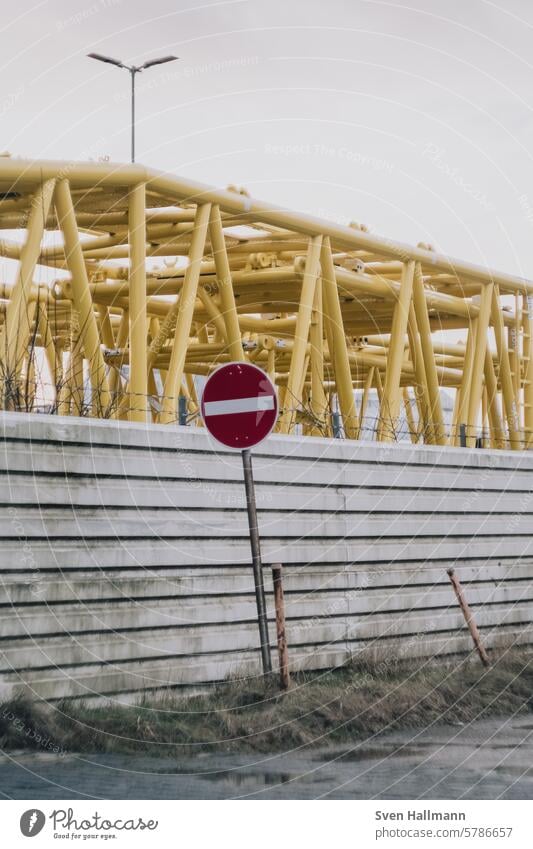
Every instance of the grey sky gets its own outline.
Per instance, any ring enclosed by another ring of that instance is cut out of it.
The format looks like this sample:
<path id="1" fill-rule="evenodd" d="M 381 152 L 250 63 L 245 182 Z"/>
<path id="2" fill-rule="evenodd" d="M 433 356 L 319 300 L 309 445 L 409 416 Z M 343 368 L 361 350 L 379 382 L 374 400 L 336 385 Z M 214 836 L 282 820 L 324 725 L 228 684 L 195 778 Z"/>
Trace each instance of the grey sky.
<path id="1" fill-rule="evenodd" d="M 409 242 L 429 241 L 442 251 L 533 277 L 533 119 L 532 4 L 513 0 L 500 5 L 484 0 L 411 0 L 411 5 L 373 0 L 238 0 L 210 3 L 187 0 L 50 0 L 40 3 L 3 1 L 1 30 L 3 84 L 0 96 L 1 146 L 15 155 L 52 158 L 87 158 L 108 155 L 115 161 L 129 158 L 128 76 L 125 72 L 84 58 L 94 49 L 135 63 L 169 51 L 179 54 L 181 62 L 150 70 L 138 78 L 138 161 L 218 185 L 241 184 L 261 198 L 342 221 L 359 220 L 376 232 Z"/>

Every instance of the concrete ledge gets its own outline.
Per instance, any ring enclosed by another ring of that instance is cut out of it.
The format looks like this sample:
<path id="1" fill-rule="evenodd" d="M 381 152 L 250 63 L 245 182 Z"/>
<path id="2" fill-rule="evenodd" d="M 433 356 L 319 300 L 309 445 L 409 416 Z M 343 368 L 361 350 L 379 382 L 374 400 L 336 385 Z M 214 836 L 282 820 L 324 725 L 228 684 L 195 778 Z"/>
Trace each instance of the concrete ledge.
<path id="1" fill-rule="evenodd" d="M 234 456 L 239 453 L 224 449 L 212 440 L 202 428 L 169 425 L 165 426 L 86 418 L 52 416 L 29 413 L 0 412 L 0 437 L 6 440 L 71 443 L 87 445 L 108 445 L 145 448 L 151 450 L 181 450 L 207 452 L 221 457 Z M 522 468 L 533 469 L 533 451 L 495 451 L 435 446 L 414 445 L 407 443 L 370 443 L 315 437 L 286 436 L 274 434 L 253 453 L 258 457 L 293 457 L 300 460 L 312 458 L 316 461 L 335 462 L 356 462 L 367 461 L 376 463 L 422 465 L 443 462 L 451 467 L 496 468 Z"/>

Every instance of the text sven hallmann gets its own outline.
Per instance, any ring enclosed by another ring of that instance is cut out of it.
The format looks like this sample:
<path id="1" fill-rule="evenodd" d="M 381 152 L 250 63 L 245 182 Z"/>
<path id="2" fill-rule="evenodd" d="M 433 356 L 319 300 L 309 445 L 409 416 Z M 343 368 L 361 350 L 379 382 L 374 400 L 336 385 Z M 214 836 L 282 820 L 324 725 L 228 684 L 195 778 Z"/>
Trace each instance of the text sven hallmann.
<path id="1" fill-rule="evenodd" d="M 387 812 L 379 810 L 375 812 L 375 820 L 388 820 L 401 821 L 406 819 L 410 820 L 425 821 L 448 821 L 452 820 L 459 821 L 464 821 L 467 815 L 463 812 L 438 812 L 427 809 L 422 810 L 409 810 L 406 812 Z"/>

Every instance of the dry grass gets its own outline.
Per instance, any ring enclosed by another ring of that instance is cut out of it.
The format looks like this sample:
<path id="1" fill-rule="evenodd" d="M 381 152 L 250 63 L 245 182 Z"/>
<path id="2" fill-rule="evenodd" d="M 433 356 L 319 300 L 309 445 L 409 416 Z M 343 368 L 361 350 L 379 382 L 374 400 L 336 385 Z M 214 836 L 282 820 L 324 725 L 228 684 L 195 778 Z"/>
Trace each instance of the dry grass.
<path id="1" fill-rule="evenodd" d="M 295 747 L 353 740 L 378 732 L 405 727 L 422 728 L 434 722 L 468 722 L 478 718 L 533 710 L 533 652 L 506 651 L 493 658 L 493 668 L 486 670 L 473 658 L 419 664 L 363 661 L 354 662 L 340 670 L 296 677 L 290 692 L 280 693 L 273 679 L 259 686 L 229 681 L 205 695 L 186 699 L 168 695 L 129 707 L 97 706 L 68 701 L 52 706 L 16 699 L 0 707 L 0 744 L 3 750 L 25 748 L 82 752 L 132 752 L 156 755 L 203 750 L 233 751 L 242 750 L 277 751 Z"/>

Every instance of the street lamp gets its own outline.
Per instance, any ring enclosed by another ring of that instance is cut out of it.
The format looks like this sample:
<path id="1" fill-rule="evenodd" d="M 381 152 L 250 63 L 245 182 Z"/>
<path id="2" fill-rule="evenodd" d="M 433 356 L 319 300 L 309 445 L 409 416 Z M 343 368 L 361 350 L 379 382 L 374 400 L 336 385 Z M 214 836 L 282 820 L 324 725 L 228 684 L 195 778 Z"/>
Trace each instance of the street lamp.
<path id="1" fill-rule="evenodd" d="M 140 66 L 127 65 L 119 60 L 97 53 L 88 53 L 88 57 L 105 63 L 114 65 L 129 72 L 131 77 L 131 161 L 135 162 L 135 78 L 136 74 L 154 66 L 177 60 L 179 57 L 171 55 L 162 57 L 147 61 Z"/>

